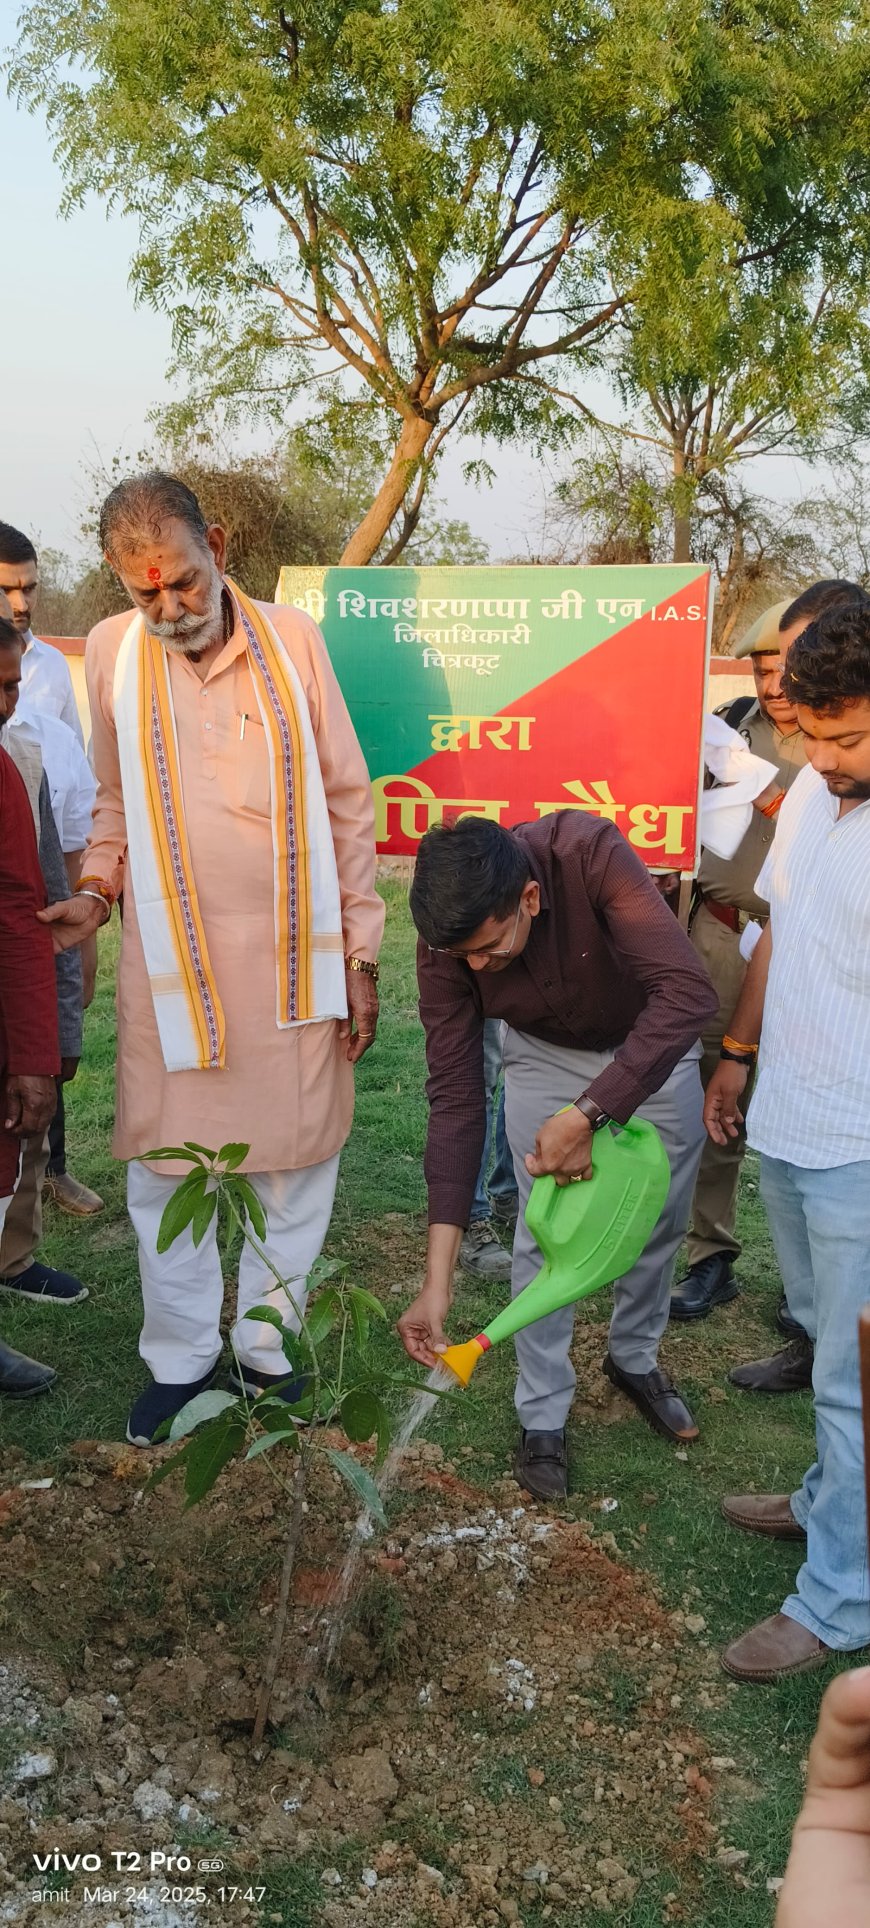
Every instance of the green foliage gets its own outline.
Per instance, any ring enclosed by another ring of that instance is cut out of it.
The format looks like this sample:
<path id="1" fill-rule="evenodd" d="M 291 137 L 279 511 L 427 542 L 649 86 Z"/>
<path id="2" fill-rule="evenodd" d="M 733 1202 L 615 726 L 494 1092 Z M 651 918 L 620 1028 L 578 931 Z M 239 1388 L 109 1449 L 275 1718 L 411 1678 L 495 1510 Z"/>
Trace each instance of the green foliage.
<path id="1" fill-rule="evenodd" d="M 140 240 L 131 275 L 138 296 L 172 313 L 177 367 L 191 378 L 173 426 L 193 426 L 217 406 L 231 419 L 264 411 L 282 424 L 299 395 L 316 396 L 320 438 L 346 438 L 349 420 L 381 454 L 384 482 L 344 553 L 346 561 L 369 561 L 401 511 L 398 543 L 410 539 L 444 439 L 456 428 L 562 447 L 590 370 L 611 370 L 628 404 L 639 394 L 662 400 L 668 440 L 701 437 L 713 466 L 786 416 L 800 435 L 818 434 L 839 384 L 861 393 L 865 367 L 868 216 L 864 161 L 870 135 L 870 26 L 863 0 L 771 0 L 734 9 L 715 0 L 565 0 L 311 0 L 261 10 L 223 0 L 178 9 L 173 0 L 92 0 L 83 10 L 40 0 L 26 12 L 10 71 L 20 97 L 46 109 L 71 208 L 93 191 L 138 222 Z"/>
<path id="2" fill-rule="evenodd" d="M 712 465 L 696 477 L 688 504 L 690 558 L 711 568 L 716 584 L 713 648 L 724 652 L 761 609 L 824 573 L 850 574 L 851 570 L 824 568 L 825 529 L 834 537 L 844 527 L 845 507 L 799 502 L 791 509 L 745 490 L 734 470 L 736 463 L 723 451 L 721 467 Z M 594 564 L 659 563 L 673 556 L 677 523 L 686 498 L 669 473 L 668 452 L 634 445 L 613 434 L 588 434 L 570 473 L 558 486 L 547 514 L 547 538 L 563 558 Z"/>
<path id="3" fill-rule="evenodd" d="M 386 1525 L 386 1518 L 379 1492 L 371 1477 L 360 1463 L 349 1455 L 331 1448 L 328 1454 L 329 1460 L 357 1498 L 379 1524 Z"/>
<path id="4" fill-rule="evenodd" d="M 320 1257 L 306 1280 L 307 1305 L 304 1317 L 288 1285 L 275 1273 L 276 1288 L 284 1288 L 295 1322 L 291 1325 L 276 1305 L 257 1305 L 244 1316 L 278 1330 L 288 1372 L 253 1399 L 209 1388 L 196 1396 L 160 1431 L 172 1444 L 184 1438 L 186 1444 L 151 1475 L 151 1486 L 179 1467 L 184 1469 L 186 1506 L 204 1498 L 229 1460 L 244 1451 L 246 1462 L 283 1451 L 304 1456 L 317 1448 L 314 1434 L 306 1438 L 298 1428 L 315 1420 L 340 1424 L 349 1442 L 363 1444 L 376 1437 L 379 1464 L 388 1452 L 391 1434 L 390 1416 L 380 1390 L 392 1383 L 409 1392 L 417 1382 L 382 1371 L 376 1374 L 366 1356 L 372 1318 L 385 1321 L 385 1309 L 373 1294 L 346 1281 L 341 1263 Z M 236 1226 L 265 1263 L 266 1216 L 251 1183 L 239 1170 L 250 1147 L 233 1141 L 214 1151 L 191 1140 L 180 1147 L 165 1147 L 148 1154 L 154 1161 L 190 1163 L 193 1168 L 172 1193 L 161 1220 L 157 1249 L 165 1252 L 189 1226 L 196 1242 L 198 1216 L 209 1206 L 208 1223 L 220 1209 L 228 1226 Z M 385 1519 L 375 1481 L 351 1456 L 329 1448 L 329 1457 L 353 1492 L 381 1523 Z M 295 1388 L 293 1400 L 281 1394 Z M 351 1340 L 358 1356 L 351 1361 Z"/>

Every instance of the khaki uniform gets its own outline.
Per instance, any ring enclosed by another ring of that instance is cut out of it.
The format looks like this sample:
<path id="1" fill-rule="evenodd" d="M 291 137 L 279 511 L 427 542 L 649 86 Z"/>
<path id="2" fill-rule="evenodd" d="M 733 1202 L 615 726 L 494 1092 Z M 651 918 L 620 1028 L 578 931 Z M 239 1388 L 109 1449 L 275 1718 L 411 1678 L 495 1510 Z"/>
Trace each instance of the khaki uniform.
<path id="1" fill-rule="evenodd" d="M 726 861 L 703 849 L 697 880 L 703 899 L 693 913 L 689 936 L 719 995 L 719 1012 L 702 1034 L 701 1075 L 705 1088 L 719 1061 L 720 1045 L 738 999 L 746 968 L 739 951 L 740 936 L 748 921 L 767 922 L 768 905 L 756 895 L 755 884 L 776 831 L 776 818 L 767 819 L 754 809 L 750 826 L 735 855 Z M 720 1251 L 737 1258 L 741 1249 L 734 1233 L 739 1175 L 746 1145 L 742 1135 L 722 1148 L 706 1141 L 695 1190 L 691 1223 L 687 1238 L 688 1263 L 692 1266 Z M 777 766 L 781 784 L 787 790 L 807 761 L 800 730 L 785 738 L 755 704 L 736 726 L 752 751 Z M 711 903 L 733 913 L 729 923 L 718 919 Z"/>

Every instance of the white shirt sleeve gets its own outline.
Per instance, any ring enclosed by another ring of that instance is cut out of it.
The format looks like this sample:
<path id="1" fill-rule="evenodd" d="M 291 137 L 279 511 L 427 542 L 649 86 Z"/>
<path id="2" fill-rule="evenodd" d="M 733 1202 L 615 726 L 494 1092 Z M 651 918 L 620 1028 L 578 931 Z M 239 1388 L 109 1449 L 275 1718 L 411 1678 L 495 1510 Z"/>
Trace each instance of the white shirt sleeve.
<path id="1" fill-rule="evenodd" d="M 68 687 L 64 694 L 63 705 L 60 712 L 60 718 L 71 730 L 84 756 L 84 736 L 71 678 L 69 670 L 64 662 Z"/>
<path id="2" fill-rule="evenodd" d="M 54 646 L 47 644 L 40 638 L 34 637 L 28 644 L 22 660 L 22 696 L 26 697 L 32 708 L 62 721 L 72 732 L 81 748 L 84 749 L 84 738 L 69 668 L 66 659 Z"/>
<path id="3" fill-rule="evenodd" d="M 63 829 L 61 840 L 64 853 L 84 850 L 91 830 L 96 793 L 96 782 L 82 747 L 74 737 L 69 746 L 68 772 L 69 776 L 63 810 Z"/>

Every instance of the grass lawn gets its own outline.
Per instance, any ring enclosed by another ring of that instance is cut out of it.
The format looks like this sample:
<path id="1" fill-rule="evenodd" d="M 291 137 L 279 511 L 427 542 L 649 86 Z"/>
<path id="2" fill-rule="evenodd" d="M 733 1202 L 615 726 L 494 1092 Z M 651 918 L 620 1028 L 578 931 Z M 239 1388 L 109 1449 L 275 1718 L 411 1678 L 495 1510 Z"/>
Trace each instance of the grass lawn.
<path id="1" fill-rule="evenodd" d="M 621 1558 L 651 1570 L 668 1608 L 702 1616 L 706 1626 L 692 1638 L 719 1644 L 780 1605 L 797 1569 L 799 1549 L 735 1534 L 719 1516 L 719 1497 L 729 1491 L 791 1489 L 812 1454 L 812 1414 L 808 1396 L 755 1400 L 727 1386 L 728 1366 L 773 1348 L 778 1279 L 750 1156 L 742 1189 L 742 1297 L 697 1329 L 670 1331 L 663 1358 L 701 1420 L 703 1442 L 682 1460 L 634 1414 L 598 1406 L 605 1296 L 592 1301 L 578 1315 L 583 1371 L 571 1433 L 572 1493 L 568 1510 L 614 1536 Z M 59 1381 L 51 1398 L 2 1408 L 3 1443 L 20 1445 L 34 1461 L 51 1462 L 74 1438 L 121 1438 L 131 1397 L 144 1380 L 137 1350 L 139 1307 L 135 1250 L 123 1206 L 123 1174 L 107 1153 L 113 1100 L 113 970 L 116 938 L 105 939 L 98 998 L 89 1018 L 85 1062 L 68 1100 L 70 1168 L 106 1196 L 107 1213 L 90 1225 L 49 1213 L 43 1250 L 49 1260 L 79 1272 L 92 1289 L 88 1303 L 66 1314 L 0 1301 L 3 1334 L 9 1341 L 59 1366 Z M 424 1255 L 422 1155 L 425 1127 L 423 1047 L 416 1011 L 412 932 L 402 889 L 387 883 L 388 927 L 383 964 L 381 1023 L 377 1047 L 359 1069 L 356 1126 L 345 1156 L 328 1250 L 348 1259 L 359 1282 L 386 1292 L 391 1314 L 405 1303 Z M 721 1778 L 726 1840 L 748 1855 L 739 1876 L 714 1864 L 705 1871 L 703 1912 L 691 1916 L 696 1928 L 759 1928 L 773 1919 L 767 1878 L 781 1874 L 801 1787 L 801 1764 L 814 1726 L 824 1675 L 766 1688 L 726 1688 L 717 1705 L 684 1707 L 685 1719 L 705 1735 L 713 1755 L 735 1763 Z M 484 1486 L 506 1474 L 514 1437 L 511 1347 L 503 1347 L 482 1365 L 467 1399 L 441 1408 L 438 1437 L 452 1457 L 464 1453 L 464 1474 Z M 315 1873 L 306 1868 L 274 1874 L 268 1919 L 301 1928 L 319 1891 Z M 458 1338 L 478 1331 L 497 1301 L 464 1280 L 458 1288 L 453 1327 Z M 639 1928 L 663 1919 L 658 1893 L 637 1898 L 621 1918 Z M 397 1246 L 413 1258 L 398 1282 L 390 1254 Z M 594 1505 L 604 1494 L 618 1499 L 618 1509 L 603 1515 Z M 553 1908 L 551 1917 L 571 1928 L 579 1916 Z M 394 1356 L 396 1342 L 388 1329 L 378 1342 Z"/>

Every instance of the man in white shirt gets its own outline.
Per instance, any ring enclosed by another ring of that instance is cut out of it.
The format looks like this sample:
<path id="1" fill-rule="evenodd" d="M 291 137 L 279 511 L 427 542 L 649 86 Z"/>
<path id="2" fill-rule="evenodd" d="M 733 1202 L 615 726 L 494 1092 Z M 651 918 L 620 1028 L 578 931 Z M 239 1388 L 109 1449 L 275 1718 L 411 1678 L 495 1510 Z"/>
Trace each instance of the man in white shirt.
<path id="1" fill-rule="evenodd" d="M 725 1499 L 722 1511 L 731 1523 L 772 1538 L 806 1542 L 806 1556 L 784 1607 L 732 1643 L 722 1657 L 727 1672 L 744 1681 L 770 1681 L 818 1667 L 832 1651 L 853 1652 L 870 1645 L 870 1596 L 857 1332 L 859 1311 L 870 1298 L 870 610 L 854 605 L 827 611 L 791 645 L 783 679 L 804 735 L 808 761 L 781 808 L 777 835 L 757 884 L 771 903 L 770 923 L 756 950 L 705 1100 L 705 1124 L 715 1144 L 735 1135 L 740 1121 L 739 1102 L 760 1041 L 757 1084 L 747 1114 L 747 1140 L 761 1155 L 761 1185 L 791 1310 L 815 1342 L 813 1378 L 818 1457 L 793 1495 L 749 1494 Z"/>
<path id="2" fill-rule="evenodd" d="M 84 750 L 84 739 L 69 669 L 65 659 L 57 649 L 32 634 L 31 622 L 33 601 L 38 587 L 38 560 L 34 545 L 24 533 L 4 522 L 0 522 L 0 588 L 4 591 L 12 610 L 12 620 L 22 639 L 22 698 L 45 715 L 57 717 L 71 729 Z"/>

